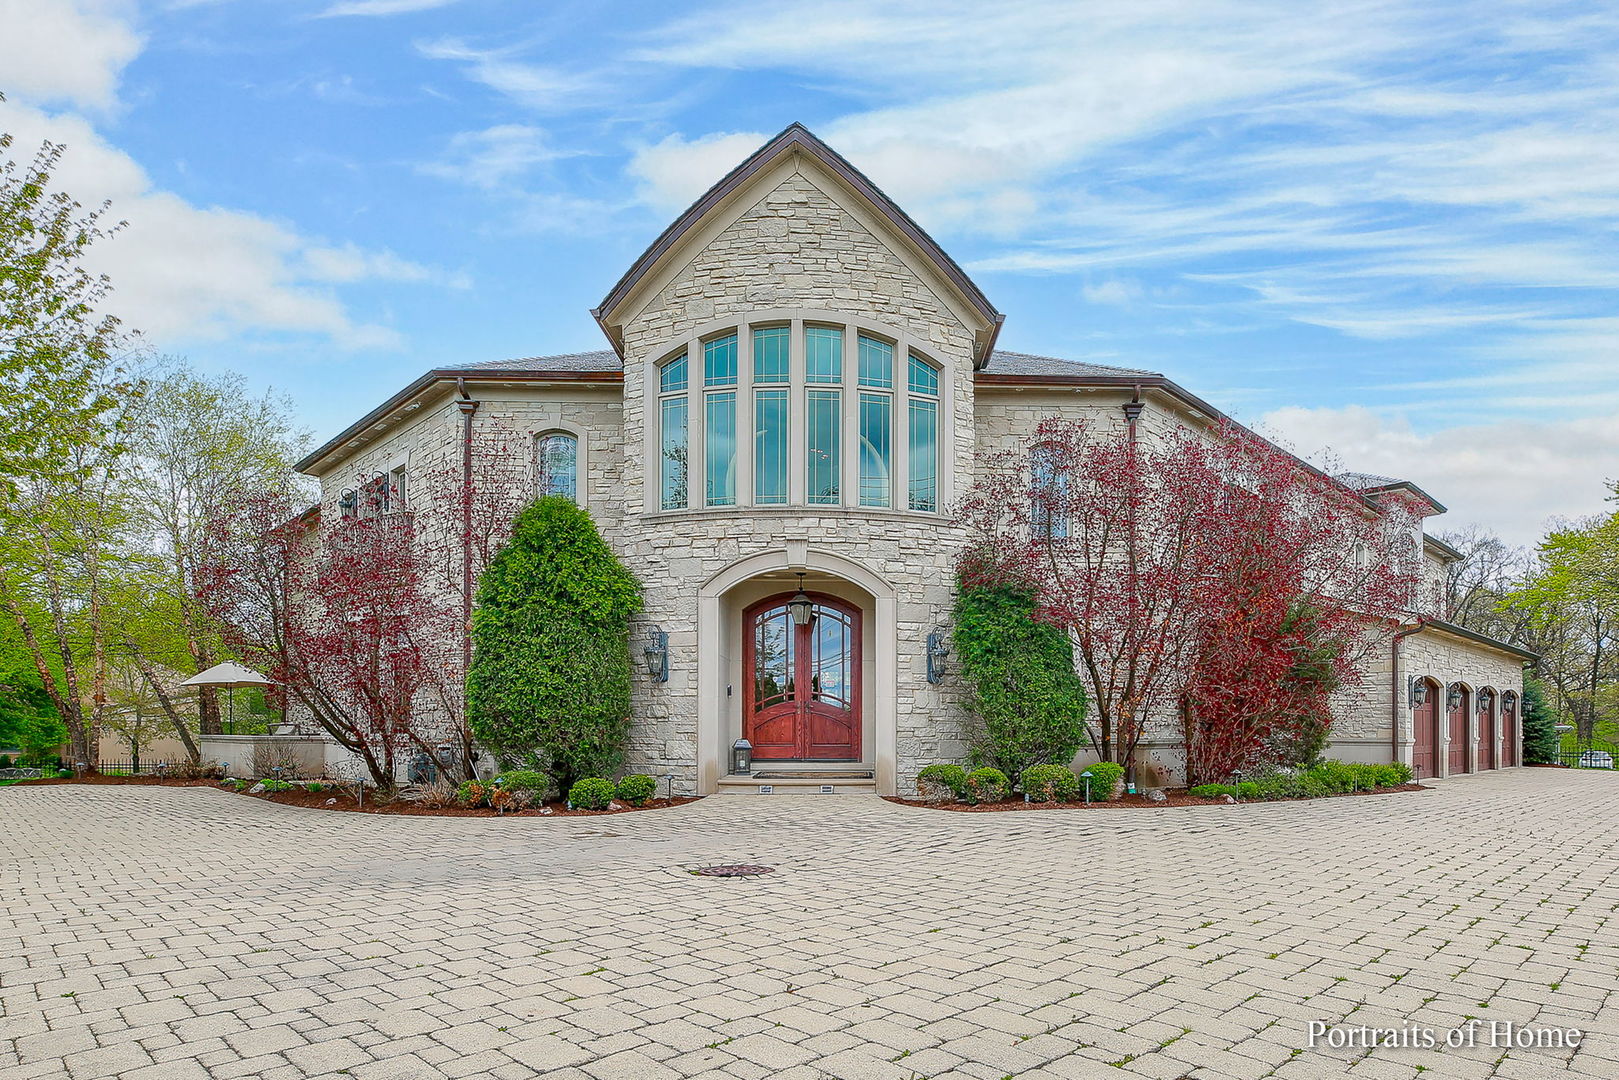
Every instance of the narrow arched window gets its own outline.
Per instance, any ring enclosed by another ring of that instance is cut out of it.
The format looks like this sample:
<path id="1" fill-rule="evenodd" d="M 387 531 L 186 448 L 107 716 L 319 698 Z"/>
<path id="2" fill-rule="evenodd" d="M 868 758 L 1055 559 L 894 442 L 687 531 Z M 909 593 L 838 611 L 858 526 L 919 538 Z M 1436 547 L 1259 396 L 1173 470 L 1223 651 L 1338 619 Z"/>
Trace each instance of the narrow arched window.
<path id="1" fill-rule="evenodd" d="M 1067 515 L 1067 498 L 1069 491 L 1069 478 L 1061 468 L 1059 447 L 1047 445 L 1035 446 L 1031 456 L 1031 530 L 1036 538 L 1051 540 L 1067 539 L 1069 532 L 1069 523 Z"/>
<path id="2" fill-rule="evenodd" d="M 559 432 L 553 432 L 540 435 L 537 445 L 538 469 L 538 492 L 539 496 L 560 495 L 578 502 L 578 443 L 575 435 Z"/>

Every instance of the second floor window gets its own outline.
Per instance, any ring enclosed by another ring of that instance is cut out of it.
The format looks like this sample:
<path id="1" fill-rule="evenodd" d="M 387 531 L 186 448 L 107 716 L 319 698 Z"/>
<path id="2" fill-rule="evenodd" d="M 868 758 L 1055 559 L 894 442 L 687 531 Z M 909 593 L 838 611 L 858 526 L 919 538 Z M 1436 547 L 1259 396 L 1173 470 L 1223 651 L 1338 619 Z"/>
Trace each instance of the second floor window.
<path id="1" fill-rule="evenodd" d="M 560 495 L 578 502 L 578 442 L 572 434 L 560 432 L 542 434 L 537 441 L 537 491 L 539 496 Z"/>
<path id="2" fill-rule="evenodd" d="M 651 444 L 658 449 L 658 463 L 651 476 L 659 509 L 801 504 L 905 509 L 936 514 L 940 504 L 940 369 L 930 361 L 879 335 L 843 326 L 795 323 L 743 326 L 702 341 L 661 361 L 655 370 L 657 401 L 648 411 L 657 428 Z M 698 483 L 687 484 L 692 469 Z"/>

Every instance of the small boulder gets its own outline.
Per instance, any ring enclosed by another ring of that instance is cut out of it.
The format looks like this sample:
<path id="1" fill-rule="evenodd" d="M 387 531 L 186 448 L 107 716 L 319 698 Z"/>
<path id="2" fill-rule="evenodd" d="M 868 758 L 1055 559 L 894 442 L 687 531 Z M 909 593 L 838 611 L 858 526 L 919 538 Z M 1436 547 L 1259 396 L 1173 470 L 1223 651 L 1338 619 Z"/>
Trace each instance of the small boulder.
<path id="1" fill-rule="evenodd" d="M 554 813 L 553 809 L 550 807 L 544 807 L 538 812 L 542 815 L 550 815 Z"/>
<path id="2" fill-rule="evenodd" d="M 265 792 L 265 786 L 262 782 L 258 782 L 248 789 L 248 794 L 257 794 Z"/>
<path id="3" fill-rule="evenodd" d="M 1146 797 L 1149 801 L 1156 802 L 1163 802 L 1167 800 L 1167 794 L 1160 788 L 1151 788 L 1146 793 Z"/>
<path id="4" fill-rule="evenodd" d="M 1222 797 L 1222 802 L 1229 804 L 1234 804 L 1237 800 L 1231 795 L 1228 794 Z"/>
<path id="5" fill-rule="evenodd" d="M 615 801 L 609 803 L 608 810 L 616 811 L 624 809 L 623 805 Z"/>
<path id="6" fill-rule="evenodd" d="M 337 804 L 337 800 L 335 798 L 327 799 L 323 805 L 328 806 L 334 806 Z"/>

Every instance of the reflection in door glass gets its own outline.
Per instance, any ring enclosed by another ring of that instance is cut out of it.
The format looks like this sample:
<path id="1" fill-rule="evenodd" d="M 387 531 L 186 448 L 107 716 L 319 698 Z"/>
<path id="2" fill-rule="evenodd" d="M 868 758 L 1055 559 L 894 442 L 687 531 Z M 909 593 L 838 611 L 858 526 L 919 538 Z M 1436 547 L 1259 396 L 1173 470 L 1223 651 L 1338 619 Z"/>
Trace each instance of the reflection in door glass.
<path id="1" fill-rule="evenodd" d="M 785 605 L 758 614 L 756 623 L 753 676 L 755 680 L 754 711 L 759 712 L 769 707 L 793 700 L 793 623 Z"/>
<path id="2" fill-rule="evenodd" d="M 852 677 L 852 634 L 847 614 L 833 608 L 816 605 L 812 634 L 811 670 L 813 698 L 818 702 L 842 709 L 849 708 L 849 689 Z"/>

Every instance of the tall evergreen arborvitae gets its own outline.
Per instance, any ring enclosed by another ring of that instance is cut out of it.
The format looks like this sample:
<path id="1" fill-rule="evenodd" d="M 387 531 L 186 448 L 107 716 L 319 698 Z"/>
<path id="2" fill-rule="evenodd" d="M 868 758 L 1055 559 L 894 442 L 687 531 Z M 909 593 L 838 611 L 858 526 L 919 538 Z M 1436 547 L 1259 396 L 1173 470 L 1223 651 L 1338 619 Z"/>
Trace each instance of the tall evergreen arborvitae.
<path id="1" fill-rule="evenodd" d="M 1544 688 L 1537 678 L 1525 677 L 1523 687 L 1521 721 L 1523 745 L 1523 763 L 1528 764 L 1553 764 L 1558 762 L 1561 740 L 1556 730 L 1557 716 L 1547 701 Z"/>
<path id="2" fill-rule="evenodd" d="M 960 674 L 972 692 L 968 707 L 979 726 L 973 752 L 975 764 L 992 765 L 1016 779 L 1026 767 L 1039 764 L 1068 765 L 1085 741 L 1086 694 L 1074 667 L 1072 646 L 1062 629 L 1038 620 L 1035 588 L 1013 582 L 968 584 L 958 583 L 953 639 Z"/>
<path id="3" fill-rule="evenodd" d="M 467 678 L 468 714 L 473 734 L 506 764 L 539 767 L 565 787 L 581 777 L 613 777 L 622 766 L 629 725 L 631 682 L 629 621 L 641 604 L 640 584 L 608 548 L 588 514 L 566 497 L 548 496 L 535 501 L 517 517 L 510 542 L 495 556 L 481 578 L 473 616 L 473 662 Z"/>

